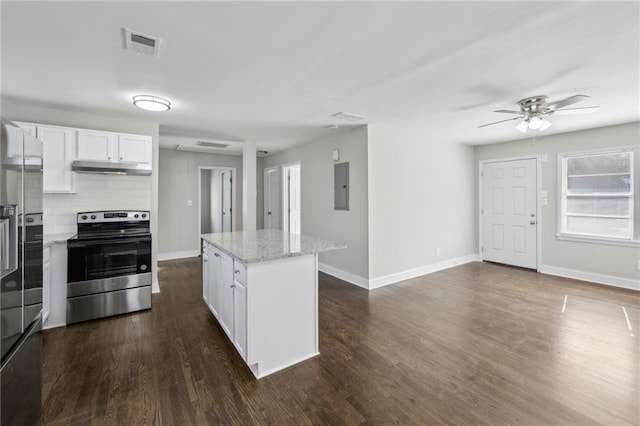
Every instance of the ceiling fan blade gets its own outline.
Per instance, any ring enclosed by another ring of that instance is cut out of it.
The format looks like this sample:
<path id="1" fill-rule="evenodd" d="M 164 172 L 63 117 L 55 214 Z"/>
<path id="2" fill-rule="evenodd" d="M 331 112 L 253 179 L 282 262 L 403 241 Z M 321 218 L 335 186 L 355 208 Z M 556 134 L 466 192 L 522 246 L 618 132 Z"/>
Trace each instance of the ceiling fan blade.
<path id="1" fill-rule="evenodd" d="M 522 114 L 522 111 L 508 110 L 495 110 L 494 112 L 504 113 L 521 114 Z"/>
<path id="2" fill-rule="evenodd" d="M 521 116 L 517 117 L 515 117 L 499 121 L 482 125 L 478 126 L 478 128 L 480 128 L 488 126 L 505 122 L 509 121 L 518 120 L 524 118 Z"/>
<path id="3" fill-rule="evenodd" d="M 589 98 L 589 96 L 585 95 L 573 95 L 573 96 L 560 100 L 547 103 L 547 107 L 551 110 L 555 111 L 561 108 L 580 102 Z"/>
<path id="4" fill-rule="evenodd" d="M 582 114 L 586 114 L 595 112 L 599 110 L 599 106 L 595 106 L 593 107 L 571 108 L 562 109 L 553 111 L 553 115 L 567 115 Z"/>

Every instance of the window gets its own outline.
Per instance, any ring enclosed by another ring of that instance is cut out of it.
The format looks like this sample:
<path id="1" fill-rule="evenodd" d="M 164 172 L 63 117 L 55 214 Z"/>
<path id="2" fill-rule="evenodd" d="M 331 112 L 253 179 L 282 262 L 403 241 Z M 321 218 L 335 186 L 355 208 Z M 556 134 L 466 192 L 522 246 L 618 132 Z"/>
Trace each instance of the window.
<path id="1" fill-rule="evenodd" d="M 637 241 L 637 226 L 634 226 L 634 211 L 638 209 L 634 204 L 634 182 L 638 174 L 634 167 L 634 148 L 585 153 L 560 154 L 561 173 L 560 228 L 559 236 L 577 237 L 579 238 L 618 241 Z"/>

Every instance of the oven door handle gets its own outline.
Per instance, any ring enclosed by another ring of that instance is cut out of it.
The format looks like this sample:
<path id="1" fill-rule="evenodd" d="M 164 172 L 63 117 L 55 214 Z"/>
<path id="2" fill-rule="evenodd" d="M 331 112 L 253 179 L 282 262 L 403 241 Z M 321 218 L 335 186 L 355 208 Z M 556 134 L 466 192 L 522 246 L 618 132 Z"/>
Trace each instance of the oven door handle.
<path id="1" fill-rule="evenodd" d="M 146 237 L 117 238 L 110 239 L 106 239 L 85 241 L 78 240 L 68 241 L 68 248 L 79 248 L 96 247 L 100 246 L 121 244 L 140 243 L 151 243 L 151 236 Z"/>

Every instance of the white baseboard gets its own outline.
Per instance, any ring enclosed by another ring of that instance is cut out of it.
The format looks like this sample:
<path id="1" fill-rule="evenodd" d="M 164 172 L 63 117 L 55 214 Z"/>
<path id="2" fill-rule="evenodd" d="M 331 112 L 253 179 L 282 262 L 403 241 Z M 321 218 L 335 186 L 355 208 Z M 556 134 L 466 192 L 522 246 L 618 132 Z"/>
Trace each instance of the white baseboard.
<path id="1" fill-rule="evenodd" d="M 189 251 L 176 252 L 166 253 L 162 253 L 158 254 L 158 261 L 172 260 L 192 257 L 196 257 L 200 255 L 200 250 L 191 250 Z"/>
<path id="2" fill-rule="evenodd" d="M 640 280 L 636 280 L 627 278 L 613 276 L 594 273 L 546 265 L 541 265 L 540 270 L 541 273 L 558 276 L 585 281 L 612 286 L 635 290 L 640 290 Z"/>
<path id="3" fill-rule="evenodd" d="M 478 254 L 471 254 L 464 256 L 446 260 L 436 263 L 396 273 L 372 279 L 369 280 L 369 289 L 373 289 L 399 282 L 405 280 L 428 274 L 475 261 L 480 261 L 480 258 Z"/>
<path id="4" fill-rule="evenodd" d="M 159 283 L 156 281 L 154 282 L 152 282 L 152 293 L 160 293 Z"/>
<path id="5" fill-rule="evenodd" d="M 328 265 L 322 263 L 318 263 L 318 270 L 327 274 L 335 277 L 365 289 L 369 289 L 369 280 L 365 278 L 355 274 L 350 273 Z"/>
<path id="6" fill-rule="evenodd" d="M 479 254 L 472 254 L 457 258 L 451 259 L 436 263 L 372 279 L 368 279 L 339 269 L 322 263 L 318 264 L 318 270 L 340 279 L 365 289 L 370 290 L 412 278 L 428 274 L 460 265 L 471 262 L 480 261 Z"/>

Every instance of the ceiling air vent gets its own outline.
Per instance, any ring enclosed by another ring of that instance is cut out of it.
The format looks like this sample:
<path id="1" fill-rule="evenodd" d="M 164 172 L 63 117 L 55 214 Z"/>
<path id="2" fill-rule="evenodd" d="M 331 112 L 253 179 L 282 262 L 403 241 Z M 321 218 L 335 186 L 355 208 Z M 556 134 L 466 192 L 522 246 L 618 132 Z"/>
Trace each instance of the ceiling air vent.
<path id="1" fill-rule="evenodd" d="M 216 148 L 225 148 L 229 146 L 229 145 L 224 143 L 220 143 L 205 141 L 197 141 L 197 145 L 205 147 Z"/>
<path id="2" fill-rule="evenodd" d="M 332 117 L 334 117 L 342 119 L 349 121 L 358 121 L 362 120 L 366 118 L 365 116 L 361 116 L 359 115 L 346 112 L 339 112 L 337 113 L 332 115 Z"/>
<path id="3" fill-rule="evenodd" d="M 159 57 L 162 44 L 162 39 L 146 34 L 141 33 L 130 29 L 124 28 L 125 46 L 126 50 L 131 50 L 138 53 L 152 55 L 156 57 Z"/>

